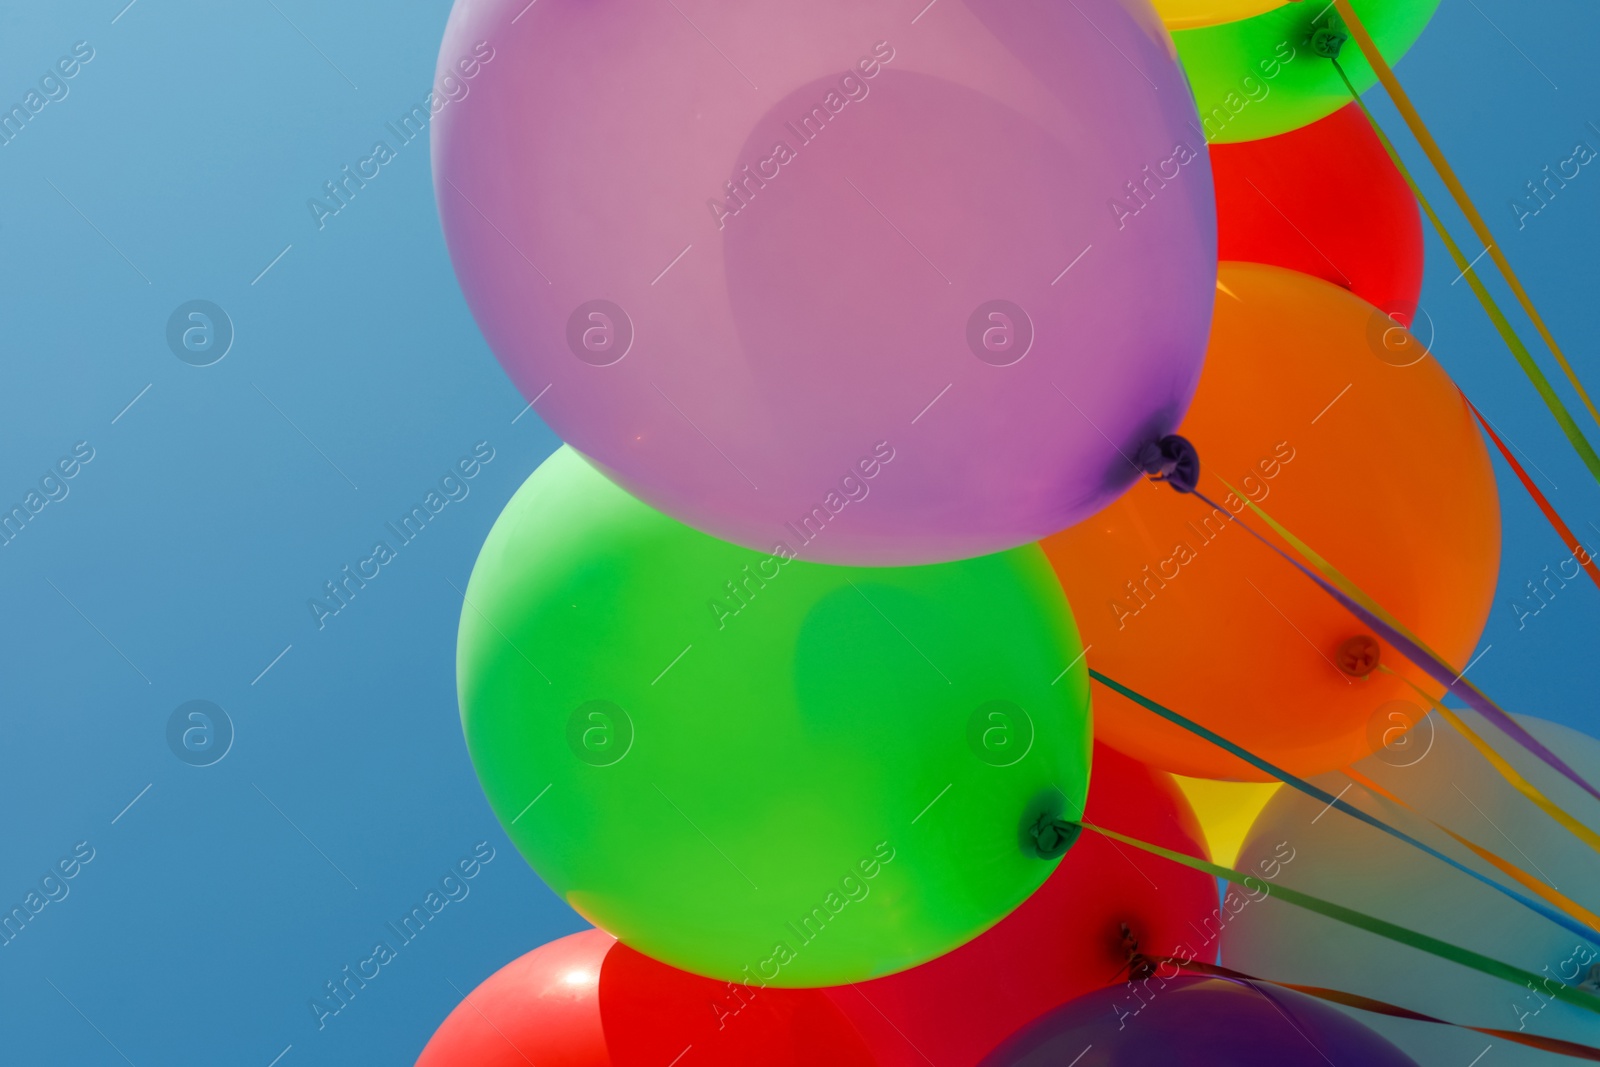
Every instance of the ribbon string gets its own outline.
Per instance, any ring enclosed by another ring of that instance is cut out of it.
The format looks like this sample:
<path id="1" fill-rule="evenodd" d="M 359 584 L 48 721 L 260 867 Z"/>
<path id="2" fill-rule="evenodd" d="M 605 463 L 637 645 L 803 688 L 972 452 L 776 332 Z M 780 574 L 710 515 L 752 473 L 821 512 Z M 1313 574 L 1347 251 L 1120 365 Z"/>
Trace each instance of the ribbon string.
<path id="1" fill-rule="evenodd" d="M 1137 953 L 1129 962 L 1135 968 L 1165 964 L 1188 971 L 1247 984 L 1261 984 L 1294 991 L 1330 1002 L 1368 1012 L 1406 1020 L 1448 1026 L 1523 1045 L 1543 1051 L 1578 1059 L 1600 1062 L 1600 1049 L 1579 1043 L 1527 1033 L 1455 1023 L 1367 996 L 1327 988 L 1266 979 L 1220 965 L 1176 956 L 1151 956 Z"/>
<path id="2" fill-rule="evenodd" d="M 1564 546 L 1573 553 L 1574 561 L 1579 562 L 1595 584 L 1600 588 L 1600 567 L 1559 515 L 1486 418 L 1463 393 L 1462 399 L 1542 512 L 1547 521 L 1562 539 Z"/>
<path id="3" fill-rule="evenodd" d="M 1360 50 L 1475 233 L 1483 243 L 1487 252 L 1596 423 L 1600 425 L 1600 414 L 1546 325 L 1476 207 L 1349 0 L 1332 0 Z"/>
<path id="4" fill-rule="evenodd" d="M 1524 988 L 1531 983 L 1543 983 L 1545 977 L 1428 935 L 1273 882 L 1268 893 L 1292 905 Z M 1083 828 L 1148 853 L 1226 881 L 1241 885 L 1251 882 L 1258 886 L 1266 885 L 1257 877 L 1083 821 Z M 1600 1016 L 1600 997 L 1563 984 L 1549 992 L 1552 997 Z"/>
<path id="5" fill-rule="evenodd" d="M 1353 768 L 1346 768 L 1343 773 L 1368 791 L 1421 818 L 1503 873 L 1592 929 L 1600 929 L 1600 916 L 1567 897 L 1555 888 L 1489 850 L 1426 815 L 1413 805 Z"/>
<path id="6" fill-rule="evenodd" d="M 1094 680 L 1157 715 L 1202 738 L 1293 788 L 1440 861 L 1587 941 L 1600 946 L 1600 931 L 1496 881 L 1331 793 L 1267 761 L 1202 725 L 1160 704 L 1091 667 L 1088 672 Z"/>
<path id="7" fill-rule="evenodd" d="M 1346 775 L 1378 797 L 1422 817 L 1472 853 L 1547 902 L 1538 902 L 1488 877 L 1376 817 L 1254 755 L 1220 735 L 1091 669 L 1094 680 L 1296 789 L 1443 862 L 1591 942 L 1600 944 L 1600 917 L 1531 874 L 1423 814 L 1389 790 L 1354 770 Z M 1240 497 L 1310 566 L 1192 487 L 1187 490 L 1285 559 L 1447 691 L 1452 692 L 1518 744 L 1599 801 L 1600 792 L 1340 572 L 1246 497 Z M 1348 0 L 1332 0 L 1351 35 L 1518 302 L 1597 425 L 1600 414 L 1449 163 Z M 1506 345 L 1594 479 L 1600 483 L 1600 459 L 1560 397 L 1469 262 L 1335 58 L 1335 68 Z M 1554 998 L 1600 1015 L 1600 998 L 1561 983 L 1553 989 L 1538 974 L 1303 892 L 1274 884 L 1268 892 L 1293 905 L 1521 987 L 1542 984 Z M 1215 964 L 1180 957 L 1133 955 L 1135 969 L 1156 962 L 1229 980 L 1277 986 L 1353 1008 L 1401 1019 L 1454 1027 L 1571 1058 L 1600 1062 L 1600 1048 L 1521 1032 L 1459 1024 L 1358 994 L 1261 978 Z M 1405 678 L 1515 789 L 1598 852 L 1600 836 L 1544 795 L 1450 709 Z M 1481 412 L 1463 395 L 1462 399 L 1556 533 L 1599 588 L 1600 568 Z M 1234 884 L 1247 885 L 1253 878 L 1238 871 L 1083 821 L 1084 829 Z"/>
<path id="8" fill-rule="evenodd" d="M 1561 399 L 1475 271 L 1474 267 L 1456 243 L 1375 118 L 1367 108 L 1336 59 L 1333 65 L 1414 196 L 1507 347 L 1557 422 L 1569 442 L 1596 480 L 1600 482 L 1600 460 Z"/>
<path id="9" fill-rule="evenodd" d="M 1573 816 L 1522 775 L 1481 736 L 1453 710 L 1443 705 L 1409 679 L 1404 678 L 1380 663 L 1379 669 L 1402 679 L 1482 755 L 1505 781 L 1574 836 L 1596 851 L 1600 853 L 1600 834 Z"/>
<path id="10" fill-rule="evenodd" d="M 1600 792 L 1465 677 L 1464 672 L 1454 673 L 1452 667 L 1327 561 L 1270 516 L 1260 506 L 1228 485 L 1229 489 L 1312 566 L 1306 564 L 1271 541 L 1226 508 L 1197 491 L 1192 494 L 1243 529 L 1314 582 L 1352 614 L 1448 691 L 1453 693 L 1517 743 L 1599 801 Z"/>

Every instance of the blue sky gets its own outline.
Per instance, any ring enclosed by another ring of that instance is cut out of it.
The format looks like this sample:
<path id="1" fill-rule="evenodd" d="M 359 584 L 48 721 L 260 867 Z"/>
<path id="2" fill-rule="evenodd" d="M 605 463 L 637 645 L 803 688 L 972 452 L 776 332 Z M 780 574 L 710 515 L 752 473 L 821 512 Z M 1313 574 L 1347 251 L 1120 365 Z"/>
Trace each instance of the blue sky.
<path id="1" fill-rule="evenodd" d="M 427 95 L 448 4 L 430 0 L 399 5 L 93 0 L 75 4 L 8 5 L 0 15 L 0 101 L 10 107 L 48 75 L 50 100 L 0 152 L 0 300 L 6 329 L 0 371 L 0 503 L 54 496 L 0 552 L 1 756 L 0 902 L 8 911 L 49 876 L 52 899 L 0 953 L 7 1060 L 85 1064 L 407 1064 L 460 995 L 515 955 L 582 925 L 515 855 L 482 798 L 460 737 L 452 673 L 459 591 L 498 509 L 556 441 L 506 381 L 476 330 L 451 273 L 434 211 L 425 141 L 401 145 L 386 129 Z M 1600 16 L 1578 0 L 1553 0 L 1532 14 L 1507 0 L 1447 0 L 1400 72 L 1581 374 L 1600 381 L 1594 301 L 1600 174 L 1589 165 L 1519 230 L 1509 201 L 1584 143 L 1600 148 L 1600 71 L 1590 55 Z M 1519 630 L 1515 591 L 1567 555 L 1502 468 L 1505 547 L 1500 591 L 1473 677 L 1507 706 L 1594 731 L 1592 655 L 1600 592 L 1574 583 Z M 1582 535 L 1600 540 L 1600 498 L 1431 235 L 1424 304 L 1439 356 L 1478 405 L 1536 464 L 1552 498 Z M 454 869 L 486 851 L 494 856 L 341 1012 L 318 1023 L 308 1003 Z M 306 606 L 432 490 L 449 502 L 335 614 L 317 620 Z M 175 357 L 168 320 L 191 300 L 209 300 L 231 321 L 231 348 L 207 367 Z M 198 699 L 223 709 L 232 745 L 209 767 L 178 759 L 168 741 L 174 711 Z M 320 219 L 306 204 L 384 139 L 397 149 L 343 210 Z M 476 448 L 477 474 L 440 486 Z M 1398 134 L 1393 111 L 1371 93 L 1378 115 Z"/>

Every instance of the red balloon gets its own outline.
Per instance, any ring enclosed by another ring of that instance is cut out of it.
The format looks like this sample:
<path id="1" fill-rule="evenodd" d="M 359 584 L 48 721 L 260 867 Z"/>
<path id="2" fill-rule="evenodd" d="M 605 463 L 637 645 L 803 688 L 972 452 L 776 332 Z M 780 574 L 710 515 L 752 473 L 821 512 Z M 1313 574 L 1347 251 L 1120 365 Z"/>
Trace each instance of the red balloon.
<path id="1" fill-rule="evenodd" d="M 1211 878 L 1132 849 L 1086 830 L 1044 885 L 1007 918 L 967 945 L 909 971 L 828 992 L 867 1039 L 878 1065 L 892 1067 L 972 1067 L 1012 1033 L 1052 1008 L 1121 979 L 1129 958 L 1124 926 L 1146 954 L 1170 953 L 1217 936 L 1221 922 L 1216 884 Z M 1205 855 L 1201 827 L 1171 777 L 1095 743 L 1086 821 L 1190 854 Z"/>
<path id="2" fill-rule="evenodd" d="M 1314 276 L 1346 288 L 1409 327 L 1416 312 L 1423 271 L 1423 233 L 1418 204 L 1362 112 L 1353 103 L 1311 125 L 1277 136 L 1254 141 L 1210 145 L 1218 212 L 1219 258 L 1280 266 Z"/>
<path id="3" fill-rule="evenodd" d="M 641 955 L 600 930 L 588 930 L 556 940 L 518 958 L 489 977 L 449 1014 L 422 1052 L 416 1067 L 628 1067 L 820 1067 L 869 1067 L 873 1062 L 860 1038 L 823 991 L 745 987 L 688 974 Z"/>

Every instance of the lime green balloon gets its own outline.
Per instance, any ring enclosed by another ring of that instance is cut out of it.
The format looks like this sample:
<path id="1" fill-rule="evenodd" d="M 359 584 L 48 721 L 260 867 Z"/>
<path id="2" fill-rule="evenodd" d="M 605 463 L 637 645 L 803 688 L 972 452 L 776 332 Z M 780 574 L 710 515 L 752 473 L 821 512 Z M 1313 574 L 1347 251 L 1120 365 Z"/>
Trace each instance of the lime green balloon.
<path id="1" fill-rule="evenodd" d="M 955 563 L 903 568 L 850 568 L 805 562 L 803 545 L 791 542 L 766 556 L 701 534 L 629 497 L 569 448 L 562 448 L 526 480 L 492 528 L 470 579 L 460 625 L 457 666 L 464 733 L 487 798 L 519 850 L 546 882 L 583 916 L 642 952 L 680 968 L 730 981 L 796 987 L 860 981 L 913 966 L 972 939 L 1023 901 L 1057 865 L 1040 856 L 1030 830 L 1041 817 L 1082 814 L 1092 737 L 1087 680 L 1077 628 L 1053 572 L 1037 545 Z"/>
<path id="2" fill-rule="evenodd" d="M 1229 143 L 1270 137 L 1308 125 L 1353 101 L 1331 60 L 1319 54 L 1313 43 L 1319 29 L 1348 33 L 1336 12 L 1323 0 L 1305 0 L 1235 21 L 1173 32 L 1173 38 L 1193 91 L 1207 142 Z M 1430 20 L 1440 0 L 1352 0 L 1354 9 L 1389 64 L 1398 61 L 1413 44 Z M 1378 80 L 1354 39 L 1348 39 L 1338 51 L 1338 62 L 1359 92 L 1371 87 Z"/>

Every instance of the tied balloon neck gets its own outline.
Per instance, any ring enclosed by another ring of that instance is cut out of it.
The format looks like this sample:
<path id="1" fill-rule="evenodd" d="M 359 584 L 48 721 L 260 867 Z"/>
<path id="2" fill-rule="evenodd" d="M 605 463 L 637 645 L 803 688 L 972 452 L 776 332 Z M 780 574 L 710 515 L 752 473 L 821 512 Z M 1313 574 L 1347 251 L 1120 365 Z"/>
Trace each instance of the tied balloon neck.
<path id="1" fill-rule="evenodd" d="M 1328 24 L 1314 27 L 1310 37 L 1310 47 L 1316 55 L 1336 62 L 1344 45 L 1349 38 L 1349 33 L 1335 15 Z"/>
<path id="2" fill-rule="evenodd" d="M 1040 815 L 1029 829 L 1036 853 L 1041 859 L 1052 859 L 1060 857 L 1076 842 L 1082 831 L 1081 824 L 1071 820 L 1045 813 Z"/>
<path id="3" fill-rule="evenodd" d="M 1382 648 L 1376 638 L 1369 634 L 1362 633 L 1348 638 L 1340 646 L 1337 652 L 1335 661 L 1340 671 L 1351 678 L 1365 679 L 1380 666 Z"/>
<path id="4" fill-rule="evenodd" d="M 1156 973 L 1157 962 L 1141 952 L 1140 943 L 1127 923 L 1121 923 L 1120 927 L 1121 935 L 1121 945 L 1127 960 L 1128 981 L 1133 982 L 1146 981 Z"/>
<path id="5" fill-rule="evenodd" d="M 1137 465 L 1153 482 L 1164 482 L 1180 493 L 1192 493 L 1196 490 L 1200 474 L 1200 460 L 1195 446 L 1181 435 L 1169 434 L 1156 441 L 1148 443 L 1140 449 Z"/>

